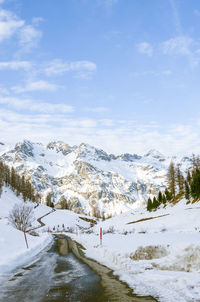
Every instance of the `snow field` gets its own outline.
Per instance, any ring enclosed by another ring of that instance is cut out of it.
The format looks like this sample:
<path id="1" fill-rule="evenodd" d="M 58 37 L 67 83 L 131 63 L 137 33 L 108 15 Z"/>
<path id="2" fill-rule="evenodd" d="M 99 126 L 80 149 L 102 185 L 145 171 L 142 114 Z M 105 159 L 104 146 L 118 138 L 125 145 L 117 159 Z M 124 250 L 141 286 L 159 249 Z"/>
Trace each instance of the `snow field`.
<path id="1" fill-rule="evenodd" d="M 90 228 L 90 222 L 84 221 L 79 217 L 92 218 L 86 216 L 75 214 L 74 212 L 66 210 L 57 210 L 42 218 L 46 226 L 38 229 L 40 237 L 27 236 L 30 248 L 27 250 L 22 232 L 15 229 L 8 225 L 7 220 L 8 213 L 15 203 L 23 201 L 19 198 L 9 189 L 5 188 L 0 200 L 0 229 L 1 233 L 0 242 L 0 275 L 30 261 L 51 243 L 52 237 L 44 232 L 49 228 L 52 230 L 59 225 L 61 232 L 63 223 L 66 228 L 71 228 L 74 233 L 66 233 L 85 247 L 87 256 L 111 268 L 117 276 L 128 284 L 138 295 L 151 295 L 161 302 L 172 302 L 176 301 L 185 302 L 200 301 L 200 225 L 199 221 L 200 207 L 200 203 L 190 204 L 186 205 L 185 199 L 175 205 L 169 205 L 165 208 L 161 208 L 154 212 L 149 213 L 142 207 L 125 213 L 104 221 L 100 220 L 93 228 Z M 44 205 L 40 205 L 34 209 L 36 219 L 50 212 L 52 209 Z M 102 226 L 104 234 L 102 247 L 100 244 L 99 231 Z M 89 228 L 92 234 L 86 233 Z M 78 235 L 75 233 L 78 227 Z M 37 221 L 35 225 L 39 225 Z"/>
<path id="2" fill-rule="evenodd" d="M 26 233 L 29 248 L 27 249 L 23 232 L 19 231 L 8 225 L 6 225 L 5 221 L 0 221 L 0 227 L 1 233 L 0 246 L 0 275 L 5 273 L 13 269 L 30 261 L 34 257 L 38 254 L 52 242 L 52 238 L 48 234 L 44 234 L 38 237 L 27 234 Z"/>
<path id="3" fill-rule="evenodd" d="M 64 224 L 65 229 L 69 228 L 73 230 L 75 232 L 77 228 L 77 226 L 79 226 L 78 229 L 83 228 L 88 228 L 90 225 L 91 224 L 79 218 L 79 217 L 92 218 L 81 214 L 79 215 L 71 211 L 67 210 L 56 210 L 56 211 L 49 215 L 43 218 L 42 221 L 46 224 L 45 229 L 47 229 L 49 228 L 52 232 L 54 227 L 59 230 L 61 230 L 64 228 L 62 227 Z M 58 227 L 59 225 L 59 229 Z"/>
<path id="4" fill-rule="evenodd" d="M 32 236 L 26 233 L 29 248 L 28 250 L 25 242 L 24 233 L 16 229 L 10 225 L 8 223 L 7 217 L 14 204 L 23 202 L 21 198 L 16 196 L 9 188 L 4 188 L 0 200 L 0 275 L 4 274 L 10 271 L 19 266 L 29 262 L 38 254 L 44 249 L 51 244 L 52 240 L 51 236 L 47 234 L 40 234 L 40 236 Z M 41 216 L 50 211 L 48 207 L 40 205 L 35 209 L 35 217 L 37 218 Z M 39 225 L 36 220 L 35 226 Z"/>
<path id="5" fill-rule="evenodd" d="M 88 228 L 91 224 L 81 219 L 80 219 L 78 215 L 71 211 L 65 210 L 57 210 L 53 213 L 51 208 L 43 204 L 28 203 L 34 207 L 34 212 L 35 220 L 33 228 L 38 228 L 35 230 L 40 236 L 33 236 L 26 234 L 28 242 L 29 248 L 27 249 L 23 232 L 20 231 L 9 225 L 7 217 L 14 205 L 23 202 L 21 196 L 17 197 L 10 188 L 4 187 L 0 200 L 0 275 L 28 262 L 52 243 L 53 237 L 46 232 L 49 228 L 52 232 L 54 225 L 56 229 L 59 224 L 59 230 L 63 229 L 62 225 L 64 224 L 65 228 L 69 228 L 75 232 L 78 224 L 82 228 Z M 42 228 L 37 219 L 45 215 L 49 214 L 41 220 L 47 225 Z M 79 215 L 83 218 L 88 216 Z"/>
<path id="6" fill-rule="evenodd" d="M 136 209 L 104 221 L 95 226 L 92 234 L 69 235 L 79 242 L 86 248 L 86 255 L 111 268 L 120 279 L 126 282 L 133 289 L 135 293 L 142 295 L 151 295 L 162 302 L 171 302 L 178 301 L 183 302 L 200 301 L 200 226 L 199 221 L 200 207 L 199 203 L 186 205 L 186 201 L 183 200 L 175 206 L 169 205 L 154 212 L 148 213 L 145 208 Z M 99 232 L 101 226 L 104 232 L 102 246 L 100 245 Z M 140 220 L 144 219 L 138 223 L 127 224 L 131 222 Z M 144 220 L 151 217 L 159 217 L 151 220 Z"/>

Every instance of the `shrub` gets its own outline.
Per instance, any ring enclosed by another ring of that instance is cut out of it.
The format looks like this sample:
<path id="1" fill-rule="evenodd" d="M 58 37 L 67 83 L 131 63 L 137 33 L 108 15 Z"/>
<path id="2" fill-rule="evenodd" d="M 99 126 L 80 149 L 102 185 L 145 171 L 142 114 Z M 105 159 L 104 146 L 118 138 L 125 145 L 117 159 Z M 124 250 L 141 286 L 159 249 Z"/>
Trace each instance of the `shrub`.
<path id="1" fill-rule="evenodd" d="M 8 218 L 8 220 L 12 226 L 13 226 L 17 229 L 23 231 L 27 231 L 32 225 L 35 219 L 34 216 L 34 212 L 33 207 L 25 203 L 20 203 L 22 204 L 15 204 L 13 208 L 10 212 Z"/>

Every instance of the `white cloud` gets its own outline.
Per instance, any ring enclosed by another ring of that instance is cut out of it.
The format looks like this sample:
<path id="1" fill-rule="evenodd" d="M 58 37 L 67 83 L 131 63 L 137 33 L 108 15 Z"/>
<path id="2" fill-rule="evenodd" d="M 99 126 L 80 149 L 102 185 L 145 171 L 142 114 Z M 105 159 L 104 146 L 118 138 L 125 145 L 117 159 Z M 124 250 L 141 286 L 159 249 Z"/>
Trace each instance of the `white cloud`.
<path id="1" fill-rule="evenodd" d="M 40 23 L 42 19 L 40 18 L 33 18 L 33 24 L 31 25 L 26 24 L 26 22 L 10 11 L 6 10 L 0 8 L 0 42 L 1 42 L 14 36 L 18 39 L 21 47 L 21 51 L 29 51 L 32 47 L 36 47 L 38 43 L 38 42 L 42 36 L 42 32 L 35 27 Z M 4 2 L 5 1 L 0 0 L 0 4 Z"/>
<path id="2" fill-rule="evenodd" d="M 28 70 L 32 67 L 32 63 L 27 61 L 10 61 L 6 62 L 0 62 L 0 70 L 7 69 L 16 70 L 21 69 Z"/>
<path id="3" fill-rule="evenodd" d="M 193 43 L 193 39 L 189 37 L 185 36 L 178 36 L 178 37 L 170 39 L 162 43 L 162 47 L 164 55 L 165 54 L 178 54 L 187 55 L 191 54 L 191 52 L 190 47 L 191 47 Z"/>
<path id="4" fill-rule="evenodd" d="M 57 59 L 55 59 L 47 64 L 44 68 L 44 73 L 48 76 L 61 75 L 65 73 L 66 72 L 72 71 L 75 72 L 77 77 L 83 77 L 90 76 L 91 77 L 95 71 L 96 71 L 97 67 L 95 63 L 90 61 L 81 61 L 65 62 L 61 60 Z"/>
<path id="5" fill-rule="evenodd" d="M 36 112 L 40 113 L 51 114 L 57 113 L 64 114 L 73 112 L 74 110 L 73 106 L 64 104 L 62 103 L 54 104 L 56 103 L 39 102 L 34 100 L 28 99 L 22 99 L 11 97 L 0 97 L 0 104 L 8 106 L 10 108 L 18 110 L 23 110 Z"/>
<path id="6" fill-rule="evenodd" d="M 63 60 L 56 59 L 48 63 L 46 67 L 44 69 L 44 73 L 48 76 L 57 75 L 61 75 L 68 71 L 69 71 L 69 67 L 68 63 L 61 61 Z"/>
<path id="7" fill-rule="evenodd" d="M 0 86 L 0 94 L 3 95 L 9 95 L 9 93 L 8 89 L 7 89 L 4 87 Z"/>
<path id="8" fill-rule="evenodd" d="M 37 46 L 38 43 L 42 36 L 42 32 L 36 29 L 34 26 L 30 25 L 27 25 L 23 27 L 20 32 L 20 44 L 23 48 L 23 50 L 28 51 L 32 48 Z"/>
<path id="9" fill-rule="evenodd" d="M 61 60 L 57 59 L 56 59 L 52 61 L 44 64 L 38 64 L 28 61 L 13 61 L 1 62 L 0 60 L 0 70 L 7 69 L 13 70 L 17 70 L 22 69 L 26 71 L 30 71 L 31 70 L 35 75 L 39 73 L 40 74 L 44 74 L 48 76 L 51 76 L 62 75 L 67 72 L 73 72 L 75 73 L 74 77 L 85 78 L 91 78 L 92 76 L 95 72 L 97 68 L 96 64 L 94 62 L 88 61 L 79 61 L 65 62 Z M 42 81 L 41 80 L 40 83 L 40 87 L 42 83 Z"/>
<path id="10" fill-rule="evenodd" d="M 24 21 L 19 19 L 17 16 L 10 12 L 6 10 L 4 10 L 0 8 L 0 42 L 4 41 L 4 40 L 9 38 L 21 28 L 23 27 L 25 22 Z"/>
<path id="11" fill-rule="evenodd" d="M 10 110 L 0 110 L 0 121 L 1 137 L 2 140 L 8 141 L 8 139 L 18 141 L 26 138 L 38 141 L 47 142 L 52 139 L 58 139 L 63 140 L 72 145 L 85 142 L 104 149 L 109 152 L 117 154 L 128 152 L 141 154 L 152 148 L 156 149 L 165 154 L 166 150 L 170 155 L 178 153 L 184 154 L 199 153 L 199 142 L 200 140 L 199 127 L 195 122 L 193 125 L 185 123 L 184 125 L 180 124 L 163 126 L 159 125 L 154 122 L 142 123 L 130 120 L 107 120 L 86 118 L 82 119 L 75 117 L 68 118 L 59 111 L 52 112 L 53 109 L 48 112 L 42 111 L 42 112 L 27 114 L 17 113 Z M 28 104 L 25 105 L 28 109 Z"/>
<path id="12" fill-rule="evenodd" d="M 96 69 L 96 64 L 92 62 L 88 61 L 74 61 L 76 62 L 71 62 L 70 65 L 70 69 L 74 71 L 84 70 L 91 71 L 95 71 Z"/>
<path id="13" fill-rule="evenodd" d="M 58 86 L 54 84 L 50 83 L 46 81 L 40 80 L 41 81 L 29 82 L 23 87 L 24 86 L 15 86 L 11 88 L 15 93 L 20 93 L 32 91 L 40 91 L 44 90 L 49 91 L 53 91 L 57 90 Z"/>
<path id="14" fill-rule="evenodd" d="M 84 120 L 80 120 L 78 123 L 79 126 L 85 128 L 95 128 L 97 125 L 97 121 L 92 119 L 82 119 Z"/>
<path id="15" fill-rule="evenodd" d="M 31 105 L 28 109 L 32 111 L 36 111 L 38 112 L 51 114 L 58 113 L 63 114 L 70 113 L 74 111 L 74 108 L 72 106 L 63 104 L 59 104 L 41 103 L 41 102 L 37 104 L 36 103 L 32 104 Z"/>
<path id="16" fill-rule="evenodd" d="M 152 56 L 153 52 L 153 48 L 150 43 L 144 42 L 137 44 L 137 49 L 140 53 L 145 54 L 149 56 Z"/>
<path id="17" fill-rule="evenodd" d="M 111 119 L 104 119 L 99 121 L 101 125 L 105 126 L 106 127 L 110 127 L 114 126 L 114 121 Z"/>
<path id="18" fill-rule="evenodd" d="M 188 36 L 178 36 L 176 37 L 163 42 L 161 45 L 163 53 L 163 54 L 168 55 L 179 55 L 186 56 L 188 59 L 192 68 L 198 66 L 200 59 L 199 61 L 198 53 L 198 49 L 194 49 L 198 46 L 198 42 L 196 41 L 192 38 Z"/>

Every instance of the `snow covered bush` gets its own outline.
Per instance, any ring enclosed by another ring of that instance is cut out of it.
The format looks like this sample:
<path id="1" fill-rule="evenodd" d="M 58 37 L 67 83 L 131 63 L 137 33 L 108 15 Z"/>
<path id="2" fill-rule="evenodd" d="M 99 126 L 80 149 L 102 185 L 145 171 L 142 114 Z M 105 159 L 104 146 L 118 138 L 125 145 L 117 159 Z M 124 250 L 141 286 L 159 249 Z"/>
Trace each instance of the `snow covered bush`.
<path id="1" fill-rule="evenodd" d="M 134 228 L 130 230 L 122 229 L 124 230 L 120 233 L 123 235 L 126 235 L 135 233 L 135 229 Z"/>
<path id="2" fill-rule="evenodd" d="M 89 234 L 95 233 L 93 232 L 95 231 L 91 228 L 86 230 L 85 229 L 84 233 Z"/>
<path id="3" fill-rule="evenodd" d="M 158 259 L 164 257 L 168 255 L 168 253 L 165 247 L 158 245 L 154 246 L 139 247 L 131 257 L 131 259 L 136 260 L 147 260 Z"/>
<path id="4" fill-rule="evenodd" d="M 146 234 L 147 233 L 147 229 L 143 228 L 142 228 L 137 232 L 141 234 Z"/>
<path id="5" fill-rule="evenodd" d="M 103 231 L 103 234 L 108 234 L 108 233 L 112 234 L 115 233 L 115 230 L 113 225 L 111 226 L 106 230 Z"/>
<path id="6" fill-rule="evenodd" d="M 21 203 L 19 204 L 15 204 L 13 208 L 10 212 L 8 218 L 9 223 L 14 227 L 19 230 L 23 231 L 27 231 L 32 225 L 32 224 L 34 221 L 35 220 L 33 207 L 25 203 Z"/>
<path id="7" fill-rule="evenodd" d="M 167 228 L 163 227 L 162 227 L 160 231 L 161 232 L 166 232 L 167 230 Z"/>
<path id="8" fill-rule="evenodd" d="M 200 271 L 200 246 L 192 245 L 193 246 L 189 246 L 186 248 L 178 250 L 178 253 L 175 254 L 170 257 L 167 257 L 164 262 L 160 263 L 152 263 L 153 267 L 154 267 L 161 270 L 173 271 L 192 272 Z"/>
<path id="9" fill-rule="evenodd" d="M 71 233 L 75 233 L 75 228 L 71 227 L 68 227 L 67 230 L 67 232 Z"/>

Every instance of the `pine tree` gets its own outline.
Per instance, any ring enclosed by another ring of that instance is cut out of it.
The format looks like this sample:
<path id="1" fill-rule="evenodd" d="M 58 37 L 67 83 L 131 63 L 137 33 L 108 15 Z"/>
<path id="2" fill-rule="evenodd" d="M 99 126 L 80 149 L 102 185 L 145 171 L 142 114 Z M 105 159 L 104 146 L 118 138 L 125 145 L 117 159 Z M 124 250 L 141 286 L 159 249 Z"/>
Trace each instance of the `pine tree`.
<path id="1" fill-rule="evenodd" d="M 159 191 L 158 196 L 158 201 L 160 205 L 162 202 L 163 197 L 161 191 Z"/>
<path id="2" fill-rule="evenodd" d="M 190 189 L 187 181 L 185 181 L 185 198 L 188 200 L 190 200 Z"/>
<path id="3" fill-rule="evenodd" d="M 52 201 L 52 198 L 51 193 L 48 193 L 46 197 L 46 205 L 50 207 L 54 207 L 54 205 Z"/>
<path id="4" fill-rule="evenodd" d="M 166 199 L 168 202 L 172 200 L 172 195 L 168 190 L 166 187 L 165 191 L 165 195 Z"/>
<path id="5" fill-rule="evenodd" d="M 187 175 L 186 179 L 189 184 L 191 180 L 191 175 L 189 170 L 187 171 Z"/>
<path id="6" fill-rule="evenodd" d="M 168 188 L 171 193 L 174 198 L 176 193 L 175 180 L 175 167 L 173 162 L 171 162 L 169 167 L 168 170 L 167 176 Z"/>
<path id="7" fill-rule="evenodd" d="M 166 197 L 164 193 L 163 195 L 162 202 L 165 206 L 166 202 Z"/>
<path id="8" fill-rule="evenodd" d="M 147 205 L 147 210 L 150 211 L 152 210 L 153 206 L 151 198 L 148 198 Z"/>
<path id="9" fill-rule="evenodd" d="M 200 157 L 198 156 L 194 156 L 196 155 L 192 154 L 192 163 L 193 171 L 200 170 Z"/>
<path id="10" fill-rule="evenodd" d="M 191 182 L 190 189 L 191 187 L 191 196 L 196 199 L 199 198 L 200 198 L 200 171 L 198 170 L 197 169 L 193 176 Z"/>
<path id="11" fill-rule="evenodd" d="M 152 205 L 153 209 L 156 209 L 159 205 L 159 203 L 157 199 L 156 198 L 155 196 L 153 199 L 153 201 Z"/>
<path id="12" fill-rule="evenodd" d="M 179 164 L 176 169 L 175 172 L 175 180 L 177 185 L 179 189 L 179 193 L 183 193 L 184 189 L 184 178 L 181 172 L 180 168 L 180 164 Z"/>
<path id="13" fill-rule="evenodd" d="M 26 202 L 27 198 L 26 189 L 26 184 L 24 175 L 23 174 L 21 181 L 21 190 L 24 202 Z"/>
<path id="14" fill-rule="evenodd" d="M 3 183 L 3 167 L 0 161 L 0 196 L 1 198 Z"/>
<path id="15" fill-rule="evenodd" d="M 6 165 L 2 162 L 0 160 L 0 190 L 4 183 L 4 185 L 11 187 L 12 190 L 15 191 L 18 197 L 21 192 L 24 200 L 25 201 L 28 199 L 33 202 L 36 201 L 35 189 L 34 188 L 30 182 L 26 180 L 24 176 L 20 176 L 13 167 L 11 169 Z"/>
<path id="16" fill-rule="evenodd" d="M 16 175 L 16 195 L 19 196 L 21 191 L 21 178 L 17 173 Z"/>
<path id="17" fill-rule="evenodd" d="M 14 191 L 16 188 L 16 174 L 14 169 L 12 166 L 11 171 L 11 186 L 13 189 Z"/>
<path id="18" fill-rule="evenodd" d="M 4 180 L 7 187 L 11 182 L 10 179 L 11 181 L 10 173 L 11 175 L 10 170 L 8 166 L 4 166 Z"/>

